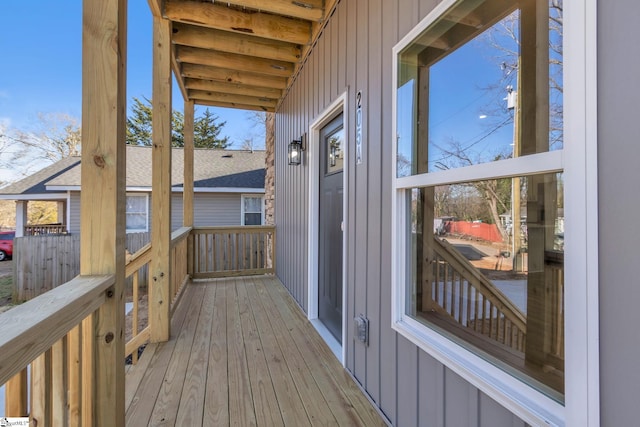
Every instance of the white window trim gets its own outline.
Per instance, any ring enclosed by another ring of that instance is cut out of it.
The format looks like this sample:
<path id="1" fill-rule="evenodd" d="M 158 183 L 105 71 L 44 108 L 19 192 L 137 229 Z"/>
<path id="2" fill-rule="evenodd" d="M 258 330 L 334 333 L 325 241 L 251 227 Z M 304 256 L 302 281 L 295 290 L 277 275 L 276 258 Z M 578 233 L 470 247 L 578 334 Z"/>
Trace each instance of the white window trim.
<path id="1" fill-rule="evenodd" d="M 145 225 L 145 229 L 126 229 L 126 234 L 135 233 L 149 232 L 149 193 L 126 193 L 126 197 L 144 197 L 145 199 L 146 218 Z M 125 208 L 125 224 L 126 222 L 126 215 L 127 213 Z"/>
<path id="2" fill-rule="evenodd" d="M 532 170 L 518 162 L 535 163 L 543 160 L 549 170 L 563 169 L 565 180 L 565 212 L 567 216 L 565 258 L 565 282 L 573 284 L 565 289 L 565 349 L 565 405 L 560 404 L 441 334 L 404 314 L 405 280 L 404 257 L 406 221 L 405 188 L 448 179 L 458 182 L 467 180 L 467 171 L 441 171 L 426 175 L 397 178 L 396 167 L 397 139 L 393 137 L 392 184 L 392 246 L 395 252 L 392 262 L 392 328 L 529 424 L 535 425 L 582 426 L 594 427 L 600 425 L 599 372 L 598 258 L 597 141 L 597 0 L 571 3 L 569 10 L 564 11 L 564 35 L 565 115 L 564 150 L 502 161 L 499 168 L 492 162 L 492 171 L 479 165 L 472 171 L 475 180 L 480 175 L 521 175 L 541 170 L 534 165 Z M 393 70 L 392 135 L 397 135 L 397 61 L 400 51 L 459 0 L 444 0 L 393 48 Z"/>
<path id="3" fill-rule="evenodd" d="M 245 198 L 261 198 L 261 220 L 260 225 L 264 225 L 265 213 L 265 209 L 264 194 L 241 194 L 241 225 L 245 227 L 245 204 L 244 202 Z M 257 213 L 255 212 L 248 212 L 251 213 Z"/>

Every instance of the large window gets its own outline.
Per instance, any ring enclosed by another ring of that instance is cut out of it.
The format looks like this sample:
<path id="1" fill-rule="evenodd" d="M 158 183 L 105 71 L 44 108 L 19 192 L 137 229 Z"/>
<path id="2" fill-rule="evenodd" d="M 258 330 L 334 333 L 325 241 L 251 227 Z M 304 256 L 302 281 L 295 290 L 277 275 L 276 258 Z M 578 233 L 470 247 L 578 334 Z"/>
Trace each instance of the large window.
<path id="1" fill-rule="evenodd" d="M 263 196 L 244 195 L 242 197 L 242 225 L 263 225 L 264 207 Z"/>
<path id="2" fill-rule="evenodd" d="M 126 233 L 144 232 L 148 232 L 148 217 L 149 199 L 147 194 L 127 194 L 126 199 Z"/>
<path id="3" fill-rule="evenodd" d="M 473 372 L 474 381 L 497 397 L 523 387 L 536 406 L 545 401 L 555 414 L 561 414 L 565 399 L 565 178 L 565 67 L 563 53 L 563 1 L 531 0 L 508 2 L 496 0 L 455 0 L 445 1 L 395 48 L 395 117 L 394 242 L 396 254 L 394 266 L 394 328 L 432 354 L 457 365 L 457 372 Z"/>

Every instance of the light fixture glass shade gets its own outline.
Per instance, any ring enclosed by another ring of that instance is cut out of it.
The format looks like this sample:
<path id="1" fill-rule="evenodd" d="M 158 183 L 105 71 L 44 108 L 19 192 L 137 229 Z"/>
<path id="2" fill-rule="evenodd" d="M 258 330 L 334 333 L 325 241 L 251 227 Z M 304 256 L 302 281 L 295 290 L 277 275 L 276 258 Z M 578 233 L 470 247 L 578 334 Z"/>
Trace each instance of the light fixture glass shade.
<path id="1" fill-rule="evenodd" d="M 302 158 L 302 148 L 301 141 L 295 140 L 289 144 L 288 151 L 288 165 L 300 165 Z"/>

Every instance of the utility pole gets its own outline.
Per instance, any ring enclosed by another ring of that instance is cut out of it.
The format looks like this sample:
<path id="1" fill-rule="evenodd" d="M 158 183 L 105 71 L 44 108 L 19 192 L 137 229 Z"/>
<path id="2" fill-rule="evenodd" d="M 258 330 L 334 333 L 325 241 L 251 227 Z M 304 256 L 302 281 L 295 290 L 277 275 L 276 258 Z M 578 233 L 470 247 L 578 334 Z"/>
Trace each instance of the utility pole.
<path id="1" fill-rule="evenodd" d="M 512 239 L 512 269 L 515 273 L 523 271 L 523 258 L 521 252 L 521 221 L 520 223 L 521 211 L 520 177 L 512 177 L 511 202 L 511 213 L 512 225 L 511 229 Z M 507 86 L 507 109 L 514 111 L 513 152 L 513 159 L 520 156 L 519 114 L 520 110 L 520 104 L 517 91 L 514 91 L 512 86 Z"/>

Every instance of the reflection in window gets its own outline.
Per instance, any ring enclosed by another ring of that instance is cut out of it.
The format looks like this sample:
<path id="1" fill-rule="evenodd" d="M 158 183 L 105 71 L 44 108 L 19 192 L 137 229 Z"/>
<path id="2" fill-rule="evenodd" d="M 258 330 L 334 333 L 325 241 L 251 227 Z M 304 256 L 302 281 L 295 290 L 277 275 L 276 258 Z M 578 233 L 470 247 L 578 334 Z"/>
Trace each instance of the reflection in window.
<path id="1" fill-rule="evenodd" d="M 410 235 L 407 264 L 410 289 L 406 297 L 406 314 L 437 328 L 450 337 L 561 401 L 564 387 L 564 228 L 562 174 L 545 174 L 535 176 L 499 179 L 413 189 L 408 205 Z"/>
<path id="2" fill-rule="evenodd" d="M 242 225 L 262 225 L 262 211 L 263 198 L 259 197 L 243 196 L 243 221 Z"/>
<path id="3" fill-rule="evenodd" d="M 344 159 L 344 129 L 340 128 L 339 130 L 327 137 L 326 136 L 325 142 L 327 145 L 327 156 L 326 173 L 329 174 L 342 171 Z"/>
<path id="4" fill-rule="evenodd" d="M 126 195 L 126 230 L 128 233 L 135 232 L 148 232 L 148 196 L 144 194 L 139 195 Z"/>
<path id="5" fill-rule="evenodd" d="M 548 11 L 548 31 L 536 35 L 536 2 L 532 0 L 509 4 L 487 0 L 466 2 L 442 17 L 400 52 L 397 87 L 397 176 L 401 177 L 463 167 L 563 148 L 563 68 L 562 45 L 562 1 L 551 2 Z M 545 50 L 535 48 L 542 40 L 550 47 Z M 541 82 L 548 87 L 547 94 L 540 92 Z M 539 63 L 548 64 L 546 70 L 539 67 Z M 490 24 L 482 24 L 482 15 Z"/>

